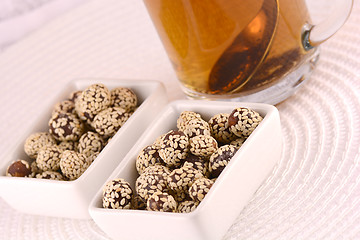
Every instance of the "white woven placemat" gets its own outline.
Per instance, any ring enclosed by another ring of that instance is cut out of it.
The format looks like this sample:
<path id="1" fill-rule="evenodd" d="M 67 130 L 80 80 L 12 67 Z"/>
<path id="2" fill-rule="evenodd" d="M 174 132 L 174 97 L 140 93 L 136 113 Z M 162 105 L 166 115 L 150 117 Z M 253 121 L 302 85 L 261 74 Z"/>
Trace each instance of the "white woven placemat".
<path id="1" fill-rule="evenodd" d="M 277 106 L 280 111 L 284 145 L 283 156 L 271 175 L 256 193 L 251 201 L 242 212 L 224 237 L 226 239 L 360 239 L 360 168 L 359 164 L 360 140 L 360 29 L 360 4 L 356 1 L 352 15 L 342 29 L 331 39 L 322 46 L 321 57 L 317 68 L 311 78 L 297 94 Z M 69 81 L 75 78 L 96 77 L 138 79 L 156 79 L 165 83 L 170 101 L 183 97 L 170 64 L 141 1 L 93 0 L 55 20 L 16 44 L 6 49 L 0 56 L 0 109 L 1 113 L 0 158 L 13 141 L 19 141 L 22 129 L 27 128 L 46 104 L 46 100 L 51 98 Z M 77 220 L 27 215 L 14 211 L 0 198 L 0 239 L 108 239 L 92 220 Z"/>

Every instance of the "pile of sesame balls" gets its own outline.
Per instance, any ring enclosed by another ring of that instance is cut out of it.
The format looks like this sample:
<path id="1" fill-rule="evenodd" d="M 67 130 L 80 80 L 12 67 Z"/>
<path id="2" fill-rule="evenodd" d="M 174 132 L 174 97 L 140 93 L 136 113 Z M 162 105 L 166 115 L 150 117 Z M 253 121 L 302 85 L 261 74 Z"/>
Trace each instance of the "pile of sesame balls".
<path id="1" fill-rule="evenodd" d="M 131 184 L 122 178 L 117 178 L 107 182 L 103 189 L 102 203 L 104 208 L 121 209 L 131 209 L 168 212 L 188 213 L 193 211 L 204 198 L 218 177 L 241 146 L 263 119 L 259 113 L 249 108 L 239 107 L 229 113 L 222 113 L 214 115 L 209 121 L 205 121 L 200 114 L 192 111 L 183 111 L 177 119 L 177 129 L 171 130 L 155 139 L 153 143 L 143 148 L 138 155 L 136 161 L 136 167 L 138 174 L 132 190 Z"/>
<path id="2" fill-rule="evenodd" d="M 29 177 L 45 179 L 62 180 L 74 180 L 80 177 L 90 165 L 109 141 L 134 112 L 137 106 L 138 102 L 136 94 L 129 88 L 123 87 L 119 87 L 109 90 L 103 83 L 98 83 L 88 86 L 86 89 L 72 92 L 67 99 L 57 103 L 53 108 L 48 124 L 48 131 L 32 133 L 25 141 L 24 146 L 24 150 L 29 159 L 20 159 L 12 162 L 7 168 L 6 175 L 14 177 Z"/>

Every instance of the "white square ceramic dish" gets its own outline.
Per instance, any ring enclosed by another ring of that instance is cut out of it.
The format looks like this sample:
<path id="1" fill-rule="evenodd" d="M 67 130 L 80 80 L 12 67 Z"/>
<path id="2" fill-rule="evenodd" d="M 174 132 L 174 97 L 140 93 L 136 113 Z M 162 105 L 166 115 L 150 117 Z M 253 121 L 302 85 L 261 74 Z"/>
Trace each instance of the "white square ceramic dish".
<path id="1" fill-rule="evenodd" d="M 5 159 L 1 159 L 0 166 L 1 175 L 0 178 L 0 195 L 9 205 L 18 210 L 25 213 L 50 216 L 74 218 L 90 218 L 88 210 L 89 204 L 94 195 L 102 185 L 126 154 L 149 124 L 153 121 L 158 112 L 153 109 L 161 109 L 166 106 L 168 101 L 166 95 L 165 89 L 161 83 L 157 81 L 133 80 L 101 79 L 83 79 L 74 81 L 67 85 L 62 92 L 53 103 L 49 103 L 49 108 L 45 109 L 43 113 L 33 125 L 33 128 L 25 130 L 23 135 L 22 142 L 14 143 L 13 148 L 10 148 L 8 153 Z M 138 98 L 138 108 L 135 112 L 119 130 L 86 171 L 77 179 L 73 181 L 60 181 L 32 178 L 10 177 L 5 176 L 7 166 L 14 160 L 27 158 L 23 149 L 26 138 L 32 133 L 40 131 L 48 131 L 48 123 L 51 113 L 52 107 L 59 101 L 66 99 L 70 93 L 76 90 L 82 90 L 94 83 L 103 83 L 107 88 L 111 89 L 117 87 L 129 87 L 134 91 Z"/>
<path id="2" fill-rule="evenodd" d="M 271 172 L 274 166 L 281 157 L 282 145 L 282 139 L 279 114 L 276 108 L 272 105 L 232 102 L 188 101 L 177 101 L 169 104 L 161 113 L 156 121 L 144 133 L 139 140 L 126 156 L 107 181 L 120 177 L 131 183 L 133 188 L 137 175 L 135 165 L 136 157 L 143 147 L 152 143 L 156 138 L 172 129 L 176 129 L 176 121 L 182 111 L 194 111 L 200 113 L 205 120 L 209 120 L 214 115 L 220 113 L 230 113 L 236 107 L 247 107 L 259 112 L 265 118 L 245 142 L 220 175 L 206 196 L 197 208 L 192 213 L 180 213 L 156 212 L 141 210 L 119 210 L 102 208 L 102 188 L 94 197 L 89 209 L 90 214 L 99 227 L 113 239 L 202 239 L 206 240 L 219 239 L 223 236 L 255 192 Z"/>

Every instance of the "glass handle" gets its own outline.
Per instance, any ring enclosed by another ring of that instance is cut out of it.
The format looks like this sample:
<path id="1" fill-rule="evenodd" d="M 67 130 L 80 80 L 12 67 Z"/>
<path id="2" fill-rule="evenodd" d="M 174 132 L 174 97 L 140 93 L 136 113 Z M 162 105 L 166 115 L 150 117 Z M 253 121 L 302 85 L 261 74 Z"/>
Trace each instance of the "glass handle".
<path id="1" fill-rule="evenodd" d="M 310 49 L 317 46 L 328 39 L 336 33 L 342 26 L 346 21 L 350 14 L 353 4 L 353 0 L 335 0 L 333 8 L 335 12 L 330 15 L 327 19 L 320 23 L 316 25 L 308 26 L 304 33 L 303 40 L 303 44 L 305 49 Z"/>

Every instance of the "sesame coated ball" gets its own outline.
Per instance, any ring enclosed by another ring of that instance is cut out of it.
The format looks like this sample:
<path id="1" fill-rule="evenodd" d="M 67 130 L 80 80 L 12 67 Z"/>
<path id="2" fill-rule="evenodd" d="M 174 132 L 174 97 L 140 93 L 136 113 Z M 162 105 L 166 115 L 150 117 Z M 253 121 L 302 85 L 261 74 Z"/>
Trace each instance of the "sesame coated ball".
<path id="1" fill-rule="evenodd" d="M 189 153 L 185 159 L 184 160 L 183 165 L 186 165 L 191 167 L 199 171 L 205 176 L 209 175 L 208 174 L 208 159 L 198 156 Z"/>
<path id="2" fill-rule="evenodd" d="M 54 105 L 52 113 L 52 115 L 56 113 L 62 113 L 60 112 L 71 113 L 76 114 L 75 109 L 75 105 L 73 101 L 69 100 L 63 100 L 65 101 L 58 102 L 58 103 Z"/>
<path id="3" fill-rule="evenodd" d="M 193 183 L 196 179 L 203 177 L 203 175 L 197 170 L 189 166 L 182 166 L 182 167 L 175 169 L 171 172 L 167 178 L 167 183 L 169 188 L 174 191 L 179 192 L 184 191 L 188 191 L 189 188 Z"/>
<path id="4" fill-rule="evenodd" d="M 109 107 L 111 103 L 111 95 L 109 91 L 104 84 L 99 83 L 93 84 L 88 87 L 84 90 L 82 92 L 75 104 L 76 110 L 79 116 L 83 120 L 87 120 L 92 121 L 92 120 L 96 114 Z"/>
<path id="5" fill-rule="evenodd" d="M 77 115 L 71 113 L 59 112 L 61 113 L 56 112 L 52 116 L 49 121 L 48 126 L 49 124 L 49 132 L 53 135 L 56 140 L 63 141 L 77 141 L 83 133 L 84 131 L 84 125 L 82 121 L 77 117 Z"/>
<path id="6" fill-rule="evenodd" d="M 166 191 L 167 189 L 167 184 L 166 180 L 167 178 L 167 174 L 161 173 L 157 174 L 145 173 L 143 174 L 142 174 L 136 179 L 135 186 L 136 193 L 145 201 L 154 193 L 159 190 L 160 191 Z"/>
<path id="7" fill-rule="evenodd" d="M 189 189 L 189 194 L 191 198 L 195 201 L 200 202 L 204 199 L 205 195 L 207 194 L 214 183 L 214 181 L 210 179 L 204 177 L 204 178 L 197 179 L 191 186 Z"/>
<path id="8" fill-rule="evenodd" d="M 138 155 L 136 161 L 136 168 L 138 173 L 141 174 L 142 174 L 145 169 L 150 166 L 156 165 L 160 165 L 164 164 L 162 159 L 160 158 L 158 150 L 155 146 L 154 144 L 150 145 L 149 145 L 142 149 Z"/>
<path id="9" fill-rule="evenodd" d="M 161 158 L 167 165 L 171 167 L 180 165 L 181 164 L 181 160 L 185 158 L 189 150 L 189 140 L 187 136 L 181 131 L 171 130 L 164 136 L 161 142 L 161 147 L 159 150 L 159 154 Z"/>
<path id="10" fill-rule="evenodd" d="M 15 177 L 30 177 L 31 173 L 31 168 L 29 162 L 20 159 L 15 161 L 14 161 L 7 167 L 6 172 L 6 176 Z"/>
<path id="11" fill-rule="evenodd" d="M 129 88 L 122 87 L 118 87 L 118 88 L 113 89 L 110 91 L 111 95 L 111 106 L 116 107 L 120 107 L 127 111 L 134 111 L 137 105 L 137 97 L 135 93 Z"/>
<path id="12" fill-rule="evenodd" d="M 185 131 L 187 125 L 190 120 L 195 119 L 201 119 L 201 115 L 195 112 L 191 111 L 183 111 L 182 113 L 181 111 L 179 118 L 177 120 L 177 128 L 181 131 Z"/>
<path id="13" fill-rule="evenodd" d="M 228 124 L 230 129 L 236 136 L 241 137 L 247 137 L 252 133 L 262 120 L 263 119 L 258 112 L 255 111 L 251 109 L 240 107 L 233 110 L 229 117 Z"/>
<path id="14" fill-rule="evenodd" d="M 190 152 L 195 155 L 197 156 L 204 157 L 209 157 L 217 150 L 218 146 L 217 142 L 212 136 L 208 135 L 199 135 L 192 137 L 189 142 L 190 148 Z"/>
<path id="15" fill-rule="evenodd" d="M 217 114 L 210 118 L 210 120 L 208 121 L 210 128 L 212 138 L 213 136 L 219 143 L 223 144 L 227 144 L 238 137 L 235 134 L 231 132 L 228 126 L 228 119 L 230 115 L 231 114 L 223 113 L 219 113 L 221 114 Z"/>
<path id="16" fill-rule="evenodd" d="M 56 145 L 56 139 L 48 132 L 37 132 L 32 134 L 25 140 L 24 149 L 25 153 L 32 159 L 36 159 L 38 151 L 42 148 L 48 146 Z"/>
<path id="17" fill-rule="evenodd" d="M 79 152 L 87 156 L 88 157 L 96 153 L 100 152 L 103 148 L 105 144 L 103 138 L 97 133 L 90 131 L 88 131 L 81 136 L 78 143 L 78 147 L 77 148 Z"/>
<path id="18" fill-rule="evenodd" d="M 49 147 L 46 147 L 41 149 L 38 153 L 38 155 L 36 159 L 36 163 L 38 168 L 43 171 L 49 171 L 47 170 L 55 171 L 59 170 L 60 166 L 60 160 L 62 152 L 62 150 L 57 146 L 53 146 Z"/>
<path id="19" fill-rule="evenodd" d="M 65 151 L 64 151 L 61 157 L 60 164 L 60 168 L 64 176 L 68 178 L 70 180 L 74 180 L 80 177 L 85 171 L 89 166 L 91 164 L 91 160 L 89 159 L 83 154 L 71 150 L 67 150 Z"/>
<path id="20" fill-rule="evenodd" d="M 62 174 L 58 172 L 54 171 L 43 171 L 45 172 L 37 173 L 35 177 L 39 179 L 43 179 L 58 180 L 65 180 Z"/>
<path id="21" fill-rule="evenodd" d="M 153 211 L 168 212 L 176 212 L 177 207 L 177 203 L 173 197 L 169 194 L 165 192 L 157 191 L 150 196 L 147 201 L 147 210 Z"/>
<path id="22" fill-rule="evenodd" d="M 177 212 L 182 213 L 189 213 L 195 210 L 196 208 L 199 204 L 200 203 L 192 200 L 186 200 L 188 201 L 184 201 L 180 203 L 179 204 L 177 210 Z"/>
<path id="23" fill-rule="evenodd" d="M 196 118 L 191 120 L 190 120 L 186 126 L 184 133 L 190 138 L 191 138 L 198 135 L 211 135 L 211 133 L 209 123 L 202 119 Z"/>
<path id="24" fill-rule="evenodd" d="M 119 107 L 110 107 L 98 113 L 95 117 L 92 123 L 92 126 L 98 134 L 105 138 L 111 137 L 115 135 L 115 134 L 129 118 L 131 114 L 127 112 L 123 109 Z"/>
<path id="25" fill-rule="evenodd" d="M 119 209 L 130 209 L 131 207 L 131 203 L 133 194 L 133 190 L 128 182 L 121 178 L 117 178 L 110 181 L 104 186 L 103 191 L 103 196 L 102 200 L 103 206 L 104 208 Z"/>
<path id="26" fill-rule="evenodd" d="M 219 148 L 216 152 L 211 155 L 209 163 L 209 169 L 212 178 L 217 178 L 225 167 L 226 167 L 228 163 L 231 159 L 236 153 L 238 149 L 232 145 L 224 145 Z"/>

